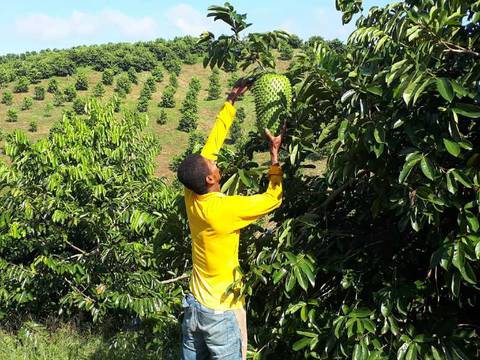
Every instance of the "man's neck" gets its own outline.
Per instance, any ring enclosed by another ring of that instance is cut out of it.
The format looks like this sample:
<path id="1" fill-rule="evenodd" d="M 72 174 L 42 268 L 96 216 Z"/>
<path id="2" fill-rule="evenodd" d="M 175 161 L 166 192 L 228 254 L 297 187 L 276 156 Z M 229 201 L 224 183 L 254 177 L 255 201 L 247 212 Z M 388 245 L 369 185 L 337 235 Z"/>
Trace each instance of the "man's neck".
<path id="1" fill-rule="evenodd" d="M 220 184 L 218 183 L 216 184 L 212 184 L 212 185 L 208 187 L 207 192 L 207 193 L 216 192 L 220 192 L 221 188 L 220 190 Z"/>

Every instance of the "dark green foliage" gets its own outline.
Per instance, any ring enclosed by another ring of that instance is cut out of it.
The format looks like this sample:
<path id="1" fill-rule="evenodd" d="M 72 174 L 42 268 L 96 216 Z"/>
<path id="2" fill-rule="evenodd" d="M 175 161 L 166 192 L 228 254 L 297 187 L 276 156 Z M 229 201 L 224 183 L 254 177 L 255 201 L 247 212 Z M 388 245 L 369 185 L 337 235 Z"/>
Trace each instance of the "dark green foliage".
<path id="1" fill-rule="evenodd" d="M 78 74 L 77 77 L 75 84 L 75 89 L 81 91 L 89 90 L 88 89 L 88 80 L 85 74 L 85 73 L 82 72 Z"/>
<path id="2" fill-rule="evenodd" d="M 145 87 L 147 87 L 150 91 L 152 94 L 156 92 L 157 91 L 156 82 L 154 78 L 155 77 L 148 77 L 145 83 Z"/>
<path id="3" fill-rule="evenodd" d="M 174 108 L 175 106 L 175 101 L 174 97 L 176 92 L 175 88 L 171 86 L 167 86 L 164 90 L 163 94 L 162 95 L 161 101 L 159 105 L 160 107 L 169 108 Z"/>
<path id="4" fill-rule="evenodd" d="M 259 358 L 286 359 L 476 359 L 480 357 L 479 318 L 480 231 L 478 202 L 479 128 L 480 109 L 478 94 L 480 48 L 479 5 L 470 1 L 419 1 L 397 2 L 384 8 L 376 7 L 359 18 L 356 29 L 345 46 L 316 39 L 300 53 L 287 75 L 296 86 L 284 155 L 284 201 L 271 220 L 277 224 L 274 230 L 247 229 L 242 235 L 246 241 L 258 230 L 254 247 L 249 242 L 238 251 L 243 255 L 242 267 L 246 272 L 245 294 L 251 294 L 248 301 L 250 336 L 256 340 L 250 352 Z M 226 166 L 224 190 L 234 194 L 246 188 L 249 194 L 260 190 L 251 156 L 244 157 L 254 144 L 247 144 L 233 154 L 226 150 L 219 160 L 219 166 Z M 362 1 L 338 0 L 336 4 L 347 22 L 360 9 Z M 215 64 L 224 57 L 235 56 L 233 51 L 219 52 L 224 43 L 218 39 L 204 64 Z M 312 174 L 303 170 L 329 148 L 326 170 Z M 244 50 L 254 46 L 256 40 L 247 38 Z M 266 54 L 251 64 L 259 68 Z M 250 61 L 242 55 L 239 61 Z"/>
<path id="5" fill-rule="evenodd" d="M 160 113 L 156 121 L 158 125 L 164 125 L 166 124 L 168 119 L 166 111 L 163 109 L 161 109 Z"/>
<path id="6" fill-rule="evenodd" d="M 158 269 L 162 264 L 161 248 L 155 246 L 163 242 L 161 233 L 185 223 L 175 219 L 177 194 L 153 175 L 155 157 L 159 151 L 158 143 L 153 136 L 144 134 L 146 119 L 135 115 L 115 116 L 112 106 L 103 107 L 94 102 L 89 102 L 87 116 L 78 117 L 68 112 L 51 131 L 48 137 L 31 144 L 23 132 L 17 131 L 8 137 L 5 149 L 13 165 L 0 164 L 0 287 L 2 295 L 2 312 L 7 316 L 20 316 L 28 314 L 44 317 L 60 313 L 69 317 L 75 317 L 82 313 L 95 321 L 111 320 L 114 315 L 120 323 L 129 323 L 134 316 L 146 321 L 168 321 L 177 294 L 171 292 L 176 284 L 161 284 L 162 280 L 173 277 Z"/>
<path id="7" fill-rule="evenodd" d="M 73 102 L 72 107 L 76 114 L 81 115 L 85 114 L 86 113 L 85 108 L 87 101 L 85 98 L 77 97 Z"/>
<path id="8" fill-rule="evenodd" d="M 209 77 L 209 83 L 207 100 L 215 100 L 220 98 L 222 90 L 221 88 L 220 79 L 220 75 L 219 71 L 216 67 L 215 69 L 213 69 L 211 74 Z"/>
<path id="9" fill-rule="evenodd" d="M 13 97 L 12 93 L 8 90 L 4 90 L 6 91 L 3 91 L 1 103 L 6 105 L 8 106 L 12 105 L 13 101 Z"/>
<path id="10" fill-rule="evenodd" d="M 137 104 L 137 111 L 143 113 L 147 112 L 148 111 L 148 107 L 149 99 L 146 97 L 140 97 L 140 98 Z"/>
<path id="11" fill-rule="evenodd" d="M 31 82 L 30 82 L 29 78 L 25 76 L 22 76 L 14 83 L 13 88 L 13 92 L 16 93 L 23 93 L 28 92 L 28 89 Z"/>
<path id="12" fill-rule="evenodd" d="M 283 60 L 291 60 L 293 57 L 293 50 L 291 46 L 287 43 L 282 43 L 279 48 L 280 55 L 280 59 Z"/>
<path id="13" fill-rule="evenodd" d="M 18 118 L 18 114 L 16 110 L 14 109 L 8 109 L 6 115 L 6 121 L 9 122 L 17 122 Z"/>
<path id="14" fill-rule="evenodd" d="M 77 96 L 77 94 L 76 87 L 72 86 L 67 86 L 64 90 L 63 95 L 64 93 L 64 101 L 68 102 L 72 102 Z"/>
<path id="15" fill-rule="evenodd" d="M 3 87 L 7 84 L 12 80 L 12 74 L 8 71 L 5 69 L 0 68 L 0 88 Z"/>
<path id="16" fill-rule="evenodd" d="M 103 96 L 105 93 L 105 87 L 103 83 L 101 82 L 100 82 L 96 84 L 93 90 L 93 96 L 97 97 L 98 98 L 103 97 Z"/>
<path id="17" fill-rule="evenodd" d="M 48 83 L 47 90 L 48 92 L 54 94 L 59 90 L 58 82 L 55 78 L 51 78 Z"/>
<path id="18" fill-rule="evenodd" d="M 169 76 L 169 85 L 175 88 L 175 89 L 178 88 L 178 78 L 176 73 L 172 72 L 171 72 Z"/>
<path id="19" fill-rule="evenodd" d="M 34 91 L 34 99 L 40 101 L 45 99 L 45 88 L 42 86 L 35 86 Z"/>
<path id="20" fill-rule="evenodd" d="M 127 72 L 128 76 L 128 77 L 133 84 L 138 84 L 138 77 L 137 72 L 134 67 L 130 67 Z"/>
<path id="21" fill-rule="evenodd" d="M 124 74 L 119 75 L 116 80 L 116 85 L 115 90 L 119 95 L 123 97 L 125 95 L 130 93 L 132 86 L 131 82 L 127 74 L 123 73 Z"/>
<path id="22" fill-rule="evenodd" d="M 21 110 L 23 111 L 31 109 L 31 108 L 33 104 L 33 100 L 32 98 L 27 96 L 28 97 L 23 98 L 23 100 L 21 106 Z"/>
<path id="23" fill-rule="evenodd" d="M 169 72 L 173 72 L 174 73 L 178 76 L 180 74 L 181 70 L 181 65 L 182 63 L 180 59 L 175 54 L 171 52 L 167 52 L 163 61 L 163 65 Z"/>
<path id="24" fill-rule="evenodd" d="M 114 75 L 115 75 L 114 71 L 110 68 L 108 68 L 104 70 L 102 74 L 102 83 L 105 85 L 112 85 L 114 80 Z"/>
<path id="25" fill-rule="evenodd" d="M 33 120 L 31 122 L 30 120 L 29 127 L 30 125 L 29 130 L 31 132 L 37 132 L 38 128 L 38 126 L 37 121 Z"/>
<path id="26" fill-rule="evenodd" d="M 160 66 L 156 66 L 155 69 L 152 70 L 152 75 L 156 82 L 160 82 L 163 80 L 164 76 L 163 68 Z"/>
<path id="27" fill-rule="evenodd" d="M 198 125 L 198 97 L 200 89 L 200 83 L 198 78 L 194 77 L 189 81 L 189 87 L 184 100 L 182 106 L 180 110 L 182 115 L 179 121 L 178 129 L 181 131 L 190 132 L 196 129 Z"/>

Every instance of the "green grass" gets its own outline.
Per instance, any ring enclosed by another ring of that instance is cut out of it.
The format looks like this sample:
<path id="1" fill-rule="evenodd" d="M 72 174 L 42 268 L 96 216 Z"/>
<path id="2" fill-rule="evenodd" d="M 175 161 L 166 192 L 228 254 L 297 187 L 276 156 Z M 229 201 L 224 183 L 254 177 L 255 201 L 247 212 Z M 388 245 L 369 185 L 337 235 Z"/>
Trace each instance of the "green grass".
<path id="1" fill-rule="evenodd" d="M 89 330 L 81 331 L 71 325 L 63 323 L 48 328 L 33 322 L 25 322 L 18 332 L 10 332 L 0 329 L 0 360 L 7 360 L 125 360 L 129 359 L 144 360 L 162 360 L 179 359 L 179 334 L 180 324 L 177 329 L 173 329 L 173 337 L 159 335 L 156 339 L 157 343 L 153 346 L 138 345 L 143 339 L 142 334 L 134 332 L 122 333 L 117 333 L 115 338 L 109 338 L 100 333 L 95 333 Z M 162 344 L 163 340 L 169 344 Z"/>
<path id="2" fill-rule="evenodd" d="M 198 130 L 207 134 L 213 125 L 217 113 L 223 104 L 225 97 L 212 101 L 207 101 L 208 78 L 211 73 L 209 68 L 205 68 L 200 64 L 184 65 L 178 79 L 179 86 L 175 96 L 176 104 L 175 109 L 166 109 L 168 120 L 166 125 L 158 125 L 156 121 L 161 109 L 157 106 L 160 101 L 163 90 L 168 83 L 169 74 L 165 71 L 163 81 L 157 85 L 157 89 L 149 103 L 148 115 L 150 120 L 146 131 L 158 135 L 162 149 L 156 160 L 157 164 L 154 175 L 172 178 L 173 173 L 167 168 L 172 158 L 182 152 L 187 142 L 188 134 L 177 130 L 180 113 L 179 109 L 186 93 L 190 79 L 194 76 L 199 77 L 202 87 L 199 97 L 199 123 Z M 26 132 L 29 138 L 34 141 L 46 136 L 54 123 L 60 119 L 64 110 L 72 107 L 70 102 L 60 107 L 53 107 L 50 117 L 46 117 L 44 113 L 46 105 L 53 102 L 53 95 L 47 92 L 44 101 L 35 101 L 31 109 L 24 111 L 19 110 L 24 97 L 29 96 L 33 98 L 35 86 L 41 85 L 47 88 L 48 80 L 43 80 L 38 84 L 29 85 L 29 93 L 13 94 L 13 103 L 10 107 L 0 103 L 0 128 L 8 133 L 16 129 L 21 129 Z M 131 92 L 123 102 L 122 109 L 134 110 L 141 90 L 146 79 L 151 75 L 148 71 L 138 74 L 138 85 L 133 84 Z M 242 106 L 246 109 L 245 134 L 253 128 L 255 116 L 253 98 L 249 93 L 243 100 L 237 103 L 237 107 Z M 77 92 L 77 96 L 83 97 L 92 95 L 94 87 L 101 79 L 101 73 L 88 68 L 82 69 L 86 73 L 90 90 Z M 69 77 L 56 77 L 61 90 L 70 85 L 74 85 L 76 76 Z M 13 123 L 6 122 L 6 115 L 9 108 L 17 109 L 18 115 L 18 121 Z M 220 71 L 222 88 L 225 96 L 229 90 L 226 85 L 230 74 Z M 105 102 L 113 96 L 114 85 L 105 86 L 105 93 L 102 98 Z M 30 123 L 34 119 L 38 125 L 38 132 L 29 132 Z M 287 62 L 279 61 L 279 69 L 286 70 Z M 14 84 L 10 84 L 5 88 L 0 90 L 0 97 L 5 89 L 12 91 Z M 0 159 L 6 159 L 5 155 L 0 155 Z M 0 141 L 0 148 L 3 147 L 3 141 Z"/>

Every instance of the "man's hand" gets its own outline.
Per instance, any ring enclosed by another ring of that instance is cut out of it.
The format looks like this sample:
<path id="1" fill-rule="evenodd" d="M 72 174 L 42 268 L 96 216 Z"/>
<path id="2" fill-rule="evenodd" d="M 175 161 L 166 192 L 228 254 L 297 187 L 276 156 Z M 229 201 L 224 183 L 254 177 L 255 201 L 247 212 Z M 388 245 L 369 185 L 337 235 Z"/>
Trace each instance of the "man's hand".
<path id="1" fill-rule="evenodd" d="M 278 155 L 282 143 L 282 139 L 285 133 L 286 129 L 286 124 L 284 124 L 279 135 L 277 136 L 273 136 L 269 130 L 265 128 L 265 134 L 269 142 L 269 146 L 271 158 L 271 165 L 279 165 Z"/>
<path id="2" fill-rule="evenodd" d="M 254 82 L 255 81 L 243 78 L 239 78 L 241 79 L 237 80 L 227 98 L 227 101 L 231 102 L 232 104 L 233 105 L 237 99 L 247 91 L 253 86 Z"/>

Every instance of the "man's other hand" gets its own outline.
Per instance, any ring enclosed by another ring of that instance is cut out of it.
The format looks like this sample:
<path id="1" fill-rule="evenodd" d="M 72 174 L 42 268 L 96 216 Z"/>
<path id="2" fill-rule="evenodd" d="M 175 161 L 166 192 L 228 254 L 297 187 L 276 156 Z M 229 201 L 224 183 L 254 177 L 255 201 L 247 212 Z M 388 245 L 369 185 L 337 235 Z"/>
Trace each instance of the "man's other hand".
<path id="1" fill-rule="evenodd" d="M 277 136 L 272 135 L 271 132 L 267 129 L 265 129 L 265 135 L 266 137 L 269 142 L 269 146 L 271 158 L 271 164 L 274 165 L 279 165 L 278 155 L 279 153 L 282 142 L 282 139 L 285 133 L 286 129 L 286 122 L 282 127 L 282 128 L 279 135 Z"/>

